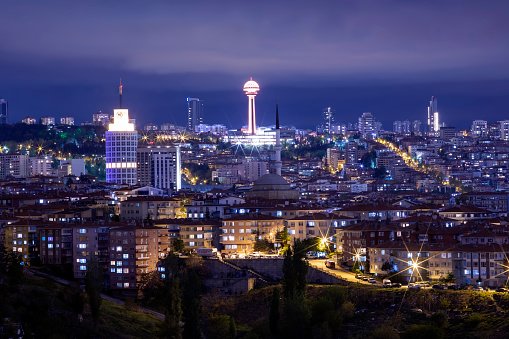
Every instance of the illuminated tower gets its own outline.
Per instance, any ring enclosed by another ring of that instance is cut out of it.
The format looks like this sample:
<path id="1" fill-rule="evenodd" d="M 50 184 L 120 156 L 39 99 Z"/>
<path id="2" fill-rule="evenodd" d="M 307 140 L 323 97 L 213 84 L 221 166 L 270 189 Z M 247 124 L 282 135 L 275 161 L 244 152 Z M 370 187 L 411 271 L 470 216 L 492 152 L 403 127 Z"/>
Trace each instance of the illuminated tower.
<path id="1" fill-rule="evenodd" d="M 428 131 L 430 135 L 435 135 L 439 130 L 439 117 L 437 105 L 437 99 L 433 96 L 432 96 L 430 101 L 430 105 L 428 107 Z"/>
<path id="2" fill-rule="evenodd" d="M 256 125 L 255 102 L 255 97 L 260 88 L 259 87 L 258 83 L 254 81 L 250 77 L 250 81 L 246 82 L 243 89 L 248 97 L 248 124 L 248 134 L 256 134 Z"/>
<path id="3" fill-rule="evenodd" d="M 278 105 L 276 102 L 276 135 L 275 156 L 275 164 L 276 174 L 280 176 L 281 176 L 282 161 L 281 160 L 281 149 L 282 149 L 280 141 L 280 131 L 279 118 L 278 109 Z"/>
<path id="4" fill-rule="evenodd" d="M 134 124 L 129 122 L 128 109 L 114 109 L 114 119 L 113 123 L 109 125 L 108 131 L 105 132 L 106 146 L 106 181 L 112 183 L 120 184 L 135 185 L 137 181 L 137 175 L 136 152 L 138 141 L 138 135 L 134 128 Z M 119 86 L 120 103 L 121 105 L 122 91 L 122 85 Z"/>
<path id="5" fill-rule="evenodd" d="M 187 128 L 191 133 L 195 133 L 195 127 L 203 123 L 203 100 L 196 98 L 191 98 L 187 97 L 188 113 L 188 121 Z"/>

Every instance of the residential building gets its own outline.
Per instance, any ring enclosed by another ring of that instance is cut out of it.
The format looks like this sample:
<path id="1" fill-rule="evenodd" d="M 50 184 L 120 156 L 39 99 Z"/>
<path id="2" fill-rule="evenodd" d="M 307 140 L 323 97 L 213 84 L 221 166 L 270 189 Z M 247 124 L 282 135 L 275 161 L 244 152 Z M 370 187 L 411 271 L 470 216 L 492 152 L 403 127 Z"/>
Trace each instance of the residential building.
<path id="1" fill-rule="evenodd" d="M 107 113 L 97 112 L 99 113 L 93 114 L 93 124 L 97 126 L 101 126 L 108 127 L 108 126 L 110 123 L 110 115 Z"/>
<path id="2" fill-rule="evenodd" d="M 109 288 L 113 293 L 125 296 L 137 296 L 138 292 L 138 285 L 141 281 L 142 276 L 155 270 L 159 257 L 158 248 L 158 236 L 159 228 L 151 227 L 143 227 L 126 226 L 109 230 L 109 262 L 108 266 Z"/>
<path id="3" fill-rule="evenodd" d="M 435 136 L 439 131 L 439 119 L 437 103 L 437 99 L 433 96 L 432 95 L 428 109 L 428 117 L 427 121 L 428 131 L 429 134 Z"/>
<path id="4" fill-rule="evenodd" d="M 47 116 L 40 118 L 40 124 L 48 126 L 55 125 L 55 118 L 53 117 Z"/>
<path id="5" fill-rule="evenodd" d="M 474 120 L 471 127 L 471 132 L 473 137 L 483 137 L 487 136 L 488 129 L 488 125 L 486 120 Z"/>
<path id="6" fill-rule="evenodd" d="M 65 117 L 60 118 L 60 124 L 64 125 L 73 126 L 74 126 L 75 122 L 74 117 L 69 116 L 65 116 Z"/>
<path id="7" fill-rule="evenodd" d="M 34 176 L 38 175 L 47 176 L 54 174 L 54 171 L 52 167 L 53 160 L 51 156 L 45 155 L 41 156 L 37 156 L 29 158 L 31 166 L 31 175 Z"/>
<path id="8" fill-rule="evenodd" d="M 27 178 L 30 174 L 30 167 L 29 156 L 24 154 L 0 154 L 0 179 L 4 179 L 8 177 L 21 178 Z"/>
<path id="9" fill-rule="evenodd" d="M 181 200 L 176 198 L 159 196 L 140 196 L 136 197 L 131 197 L 124 201 L 120 201 L 120 214 L 121 220 L 143 220 L 172 219 L 185 217 L 184 213 L 181 209 Z"/>
<path id="10" fill-rule="evenodd" d="M 323 127 L 322 129 L 323 133 L 332 133 L 332 126 L 334 122 L 335 115 L 335 111 L 330 107 L 328 107 L 323 109 L 323 121 L 322 125 Z"/>
<path id="11" fill-rule="evenodd" d="M 23 119 L 22 118 L 22 123 L 29 124 L 27 125 L 32 125 L 37 123 L 37 120 L 34 118 L 30 118 L 32 117 L 28 116 Z"/>
<path id="12" fill-rule="evenodd" d="M 244 216 L 236 216 L 222 221 L 220 242 L 224 248 L 221 252 L 228 253 L 239 253 L 250 254 L 254 249 L 254 245 L 257 240 L 265 239 L 272 243 L 276 243 L 276 233 L 284 229 L 284 219 L 266 215 L 260 215 L 252 216 L 246 215 Z"/>

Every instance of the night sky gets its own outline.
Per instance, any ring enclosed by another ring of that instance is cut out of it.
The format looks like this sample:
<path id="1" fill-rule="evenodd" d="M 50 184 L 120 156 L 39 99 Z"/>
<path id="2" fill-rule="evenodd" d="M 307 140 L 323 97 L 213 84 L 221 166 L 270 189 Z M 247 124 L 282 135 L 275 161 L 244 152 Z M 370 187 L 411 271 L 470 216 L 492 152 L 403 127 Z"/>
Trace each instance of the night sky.
<path id="1" fill-rule="evenodd" d="M 97 111 L 110 112 L 118 106 L 118 83 L 121 76 L 124 87 L 124 104 L 140 127 L 148 122 L 186 124 L 186 96 L 205 99 L 205 123 L 222 123 L 234 129 L 247 122 L 247 98 L 241 89 L 251 75 L 262 87 L 256 101 L 258 124 L 273 124 L 274 106 L 278 99 L 282 124 L 290 124 L 300 128 L 313 128 L 320 122 L 322 109 L 329 105 L 336 109 L 338 122 L 354 122 L 362 112 L 370 111 L 390 130 L 394 120 L 425 120 L 430 96 L 437 96 L 441 121 L 452 127 L 467 128 L 476 117 L 492 122 L 509 118 L 509 1 L 382 1 L 237 1 L 25 1 L 5 0 L 0 6 L 0 96 L 9 101 L 10 122 L 16 122 L 28 115 L 35 117 L 72 115 L 80 122 L 90 120 Z"/>

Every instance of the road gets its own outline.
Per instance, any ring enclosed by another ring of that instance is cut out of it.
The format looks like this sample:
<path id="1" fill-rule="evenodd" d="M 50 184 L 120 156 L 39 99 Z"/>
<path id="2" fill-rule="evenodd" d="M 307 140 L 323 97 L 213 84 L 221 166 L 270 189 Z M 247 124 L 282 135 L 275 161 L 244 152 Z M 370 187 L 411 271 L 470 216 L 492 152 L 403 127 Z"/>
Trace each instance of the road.
<path id="1" fill-rule="evenodd" d="M 307 261 L 309 261 L 310 265 L 317 268 L 325 271 L 330 274 L 337 276 L 350 282 L 352 282 L 370 285 L 374 285 L 360 279 L 355 279 L 355 274 L 347 270 L 342 268 L 337 265 L 335 269 L 330 269 L 325 266 L 325 259 L 311 259 Z M 381 283 L 377 282 L 376 286 L 382 286 Z"/>

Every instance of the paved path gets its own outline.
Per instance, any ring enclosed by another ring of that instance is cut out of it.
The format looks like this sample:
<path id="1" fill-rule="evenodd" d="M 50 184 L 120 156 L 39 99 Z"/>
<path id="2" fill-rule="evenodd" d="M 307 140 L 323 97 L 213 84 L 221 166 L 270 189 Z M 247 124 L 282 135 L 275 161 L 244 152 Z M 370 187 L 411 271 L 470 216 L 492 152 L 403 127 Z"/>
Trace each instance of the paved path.
<path id="1" fill-rule="evenodd" d="M 349 282 L 362 283 L 360 284 L 374 285 L 360 279 L 355 279 L 355 274 L 341 267 L 336 266 L 336 268 L 332 269 L 325 267 L 325 259 L 312 259 L 308 260 L 311 266 L 312 266 L 325 271 L 330 274 L 337 276 Z M 381 284 L 377 282 L 376 286 L 381 286 Z"/>
<path id="2" fill-rule="evenodd" d="M 32 270 L 28 269 L 29 273 L 32 274 L 42 276 L 53 280 L 59 283 L 66 285 L 71 285 L 76 283 L 51 275 L 36 270 Z M 148 309 L 143 307 L 139 307 L 139 311 L 142 313 L 154 315 L 158 319 L 164 320 L 165 317 L 164 314 Z M 101 292 L 101 297 L 106 300 L 117 304 L 122 306 L 126 303 L 124 301 L 107 295 L 102 293 Z"/>

